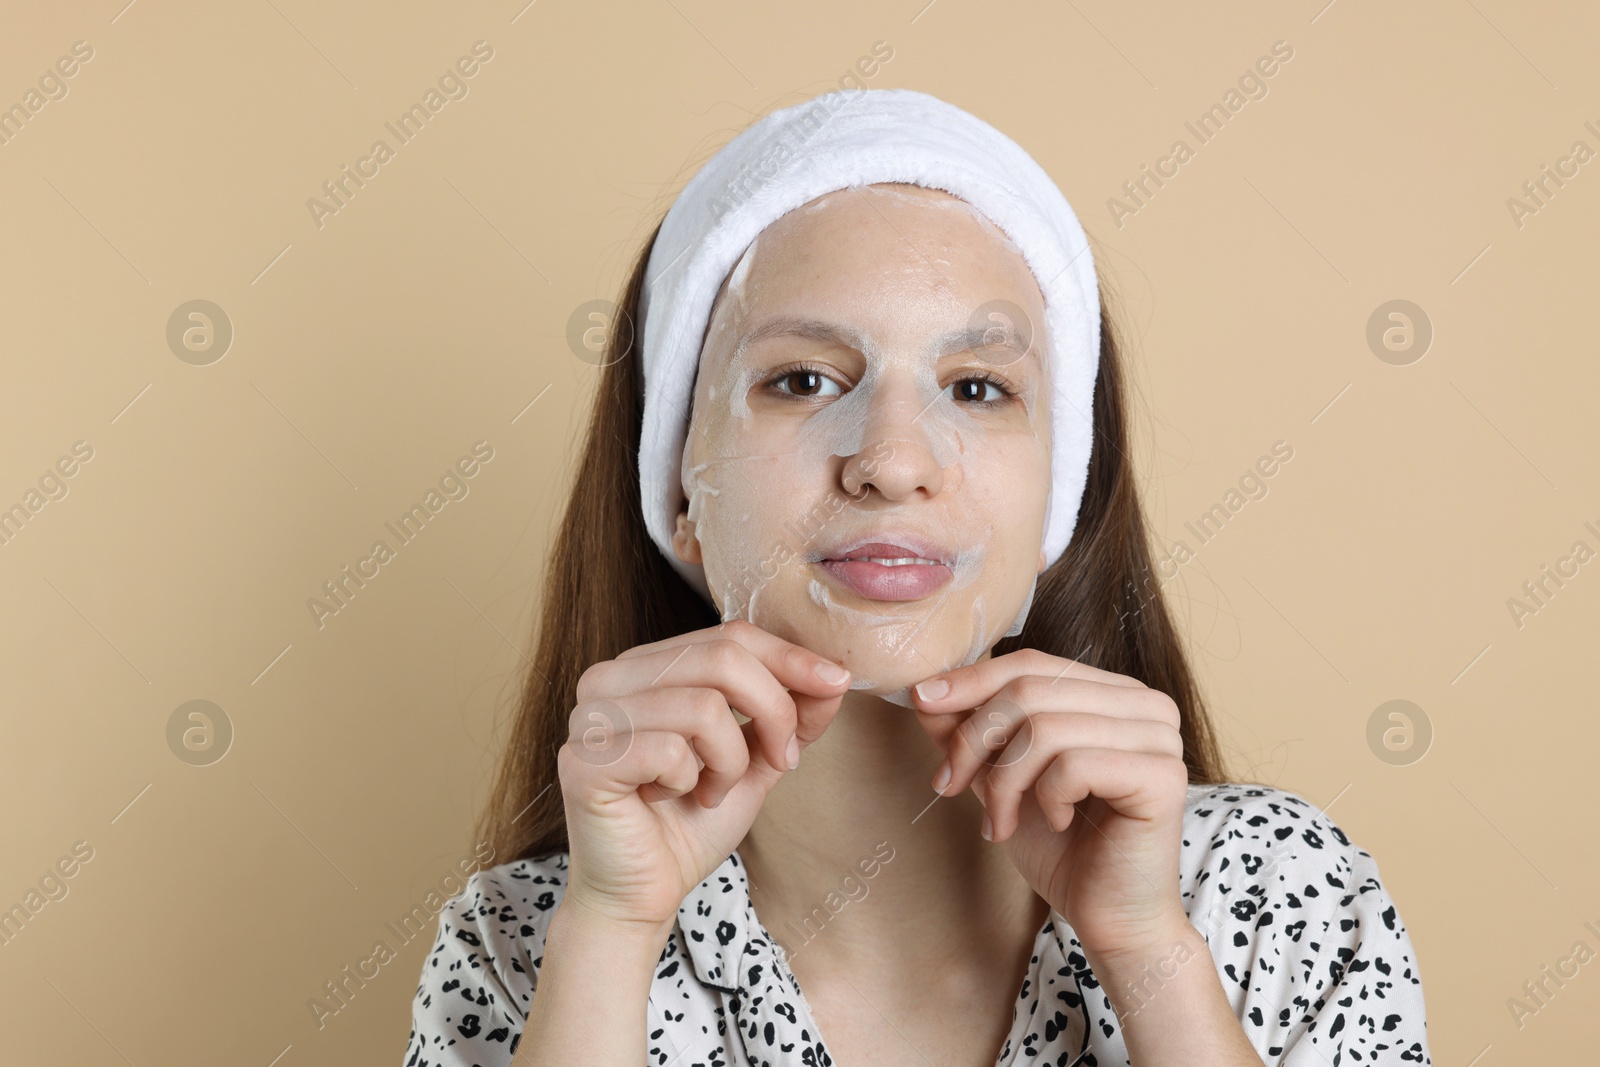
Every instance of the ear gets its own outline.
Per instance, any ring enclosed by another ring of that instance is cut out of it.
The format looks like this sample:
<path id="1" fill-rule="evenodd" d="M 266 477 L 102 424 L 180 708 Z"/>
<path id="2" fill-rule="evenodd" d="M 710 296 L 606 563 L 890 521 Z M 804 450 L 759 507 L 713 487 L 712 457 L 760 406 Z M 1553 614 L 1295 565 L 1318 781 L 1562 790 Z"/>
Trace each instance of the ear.
<path id="1" fill-rule="evenodd" d="M 1041 574 L 1047 569 L 1047 562 L 1046 555 L 1041 547 L 1039 558 L 1039 566 L 1036 573 Z"/>
<path id="2" fill-rule="evenodd" d="M 699 565 L 703 564 L 701 547 L 697 537 L 695 524 L 686 516 L 686 505 L 684 510 L 680 510 L 676 517 L 672 543 L 674 552 L 680 560 L 688 564 Z"/>

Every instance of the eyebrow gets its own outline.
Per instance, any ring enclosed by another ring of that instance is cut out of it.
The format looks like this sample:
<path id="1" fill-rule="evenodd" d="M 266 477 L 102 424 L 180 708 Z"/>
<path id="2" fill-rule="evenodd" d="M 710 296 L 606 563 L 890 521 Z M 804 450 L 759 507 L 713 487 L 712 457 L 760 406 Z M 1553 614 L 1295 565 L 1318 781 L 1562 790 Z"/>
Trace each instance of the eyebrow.
<path id="1" fill-rule="evenodd" d="M 880 352 L 872 338 L 859 330 L 826 321 L 781 315 L 769 318 L 743 336 L 736 346 L 734 354 L 736 358 L 757 342 L 779 336 L 793 336 L 826 344 L 841 345 L 870 356 Z M 1026 356 L 1034 347 L 1012 330 L 1004 331 L 1003 340 L 989 344 L 985 343 L 990 327 L 972 325 L 943 333 L 934 340 L 931 353 L 937 358 L 981 347 L 1004 347 Z"/>

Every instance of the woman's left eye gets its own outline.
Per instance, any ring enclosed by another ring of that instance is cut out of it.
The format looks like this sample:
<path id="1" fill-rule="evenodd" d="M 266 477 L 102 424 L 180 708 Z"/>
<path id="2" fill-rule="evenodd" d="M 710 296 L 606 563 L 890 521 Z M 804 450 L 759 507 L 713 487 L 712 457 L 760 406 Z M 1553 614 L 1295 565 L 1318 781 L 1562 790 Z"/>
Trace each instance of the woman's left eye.
<path id="1" fill-rule="evenodd" d="M 952 383 L 953 398 L 959 401 L 973 403 L 993 402 L 1003 399 L 1007 394 L 999 384 L 983 378 L 968 378 Z"/>

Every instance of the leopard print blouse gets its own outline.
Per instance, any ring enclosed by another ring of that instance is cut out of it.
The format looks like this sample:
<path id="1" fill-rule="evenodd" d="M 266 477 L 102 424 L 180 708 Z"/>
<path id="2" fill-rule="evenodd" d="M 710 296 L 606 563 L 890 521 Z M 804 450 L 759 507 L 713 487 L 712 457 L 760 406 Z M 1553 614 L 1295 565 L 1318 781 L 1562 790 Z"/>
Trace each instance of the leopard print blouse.
<path id="1" fill-rule="evenodd" d="M 1182 899 L 1192 924 L 1204 934 L 1228 999 L 1257 1054 L 1272 1067 L 1430 1065 L 1420 972 L 1408 934 L 1371 858 L 1323 813 L 1298 795 L 1263 785 L 1189 786 L 1180 863 Z M 686 897 L 658 963 L 648 1002 L 647 1064 L 653 1067 L 830 1067 L 833 1063 L 782 949 L 762 925 L 752 907 L 743 863 L 736 850 Z M 505 1067 L 512 1062 L 538 981 L 546 930 L 566 884 L 568 853 L 558 852 L 477 871 L 440 913 L 438 934 L 415 995 L 405 1067 Z M 1039 931 L 996 1067 L 1126 1067 L 1129 1062 L 1118 1019 L 1070 927 L 1054 908 Z"/>

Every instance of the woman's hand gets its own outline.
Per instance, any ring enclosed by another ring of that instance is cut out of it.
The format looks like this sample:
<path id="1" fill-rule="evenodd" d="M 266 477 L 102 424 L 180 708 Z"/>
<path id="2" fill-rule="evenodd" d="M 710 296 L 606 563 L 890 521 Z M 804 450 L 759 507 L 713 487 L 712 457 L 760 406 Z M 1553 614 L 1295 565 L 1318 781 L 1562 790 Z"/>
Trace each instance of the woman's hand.
<path id="1" fill-rule="evenodd" d="M 640 924 L 651 931 L 670 926 L 685 896 L 736 849 L 774 785 L 797 763 L 799 751 L 822 735 L 836 714 L 851 677 L 843 667 L 741 620 L 634 648 L 589 668 L 579 680 L 568 740 L 557 754 L 568 829 L 570 858 L 566 901 L 602 919 Z M 752 721 L 740 725 L 730 710 L 735 708 Z"/>
<path id="2" fill-rule="evenodd" d="M 1004 844 L 1009 858 L 1039 894 L 1065 918 L 1091 956 L 1132 956 L 1167 947 L 1191 929 L 1180 898 L 1178 867 L 1187 781 L 1176 703 L 1134 679 L 1034 650 L 1021 650 L 930 678 L 914 689 L 920 723 L 948 754 L 949 782 L 934 786 L 945 795 L 971 786 L 986 809 L 993 840 Z"/>

